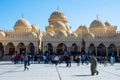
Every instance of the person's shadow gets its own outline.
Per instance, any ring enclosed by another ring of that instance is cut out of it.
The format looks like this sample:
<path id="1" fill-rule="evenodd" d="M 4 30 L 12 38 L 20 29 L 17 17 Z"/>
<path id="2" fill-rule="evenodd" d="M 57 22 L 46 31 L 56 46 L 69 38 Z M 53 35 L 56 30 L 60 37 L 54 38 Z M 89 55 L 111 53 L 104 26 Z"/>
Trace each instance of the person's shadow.
<path id="1" fill-rule="evenodd" d="M 82 75 L 72 75 L 78 77 L 82 77 L 93 76 L 90 74 L 84 74 Z"/>

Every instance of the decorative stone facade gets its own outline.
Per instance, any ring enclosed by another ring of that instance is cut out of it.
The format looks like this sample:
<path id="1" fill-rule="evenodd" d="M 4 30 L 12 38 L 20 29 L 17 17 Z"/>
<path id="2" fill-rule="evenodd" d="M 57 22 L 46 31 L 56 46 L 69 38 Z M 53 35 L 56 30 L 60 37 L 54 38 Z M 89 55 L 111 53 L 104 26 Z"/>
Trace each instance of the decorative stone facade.
<path id="1" fill-rule="evenodd" d="M 50 25 L 46 26 L 46 31 L 44 32 L 42 32 L 36 24 L 32 25 L 24 18 L 19 19 L 15 24 L 14 26 L 14 30 L 12 31 L 6 31 L 0 30 L 0 52 L 5 54 L 14 54 L 16 51 L 19 55 L 20 54 L 24 52 L 28 53 L 30 52 L 33 54 L 38 53 L 39 49 L 40 50 L 44 53 L 46 51 L 55 52 L 59 53 L 62 51 L 66 51 L 76 53 L 76 52 L 80 52 L 84 49 L 86 53 L 91 54 L 89 53 L 93 53 L 96 55 L 108 56 L 113 54 L 119 57 L 120 55 L 120 32 L 117 31 L 117 26 L 115 26 L 111 25 L 107 20 L 105 23 L 101 22 L 97 17 L 97 19 L 92 21 L 89 27 L 88 27 L 84 25 L 80 25 L 75 31 L 71 33 L 70 31 L 72 27 L 67 25 L 68 21 L 67 18 L 63 12 L 59 10 L 56 10 L 51 14 L 49 19 L 48 20 L 49 24 Z"/>

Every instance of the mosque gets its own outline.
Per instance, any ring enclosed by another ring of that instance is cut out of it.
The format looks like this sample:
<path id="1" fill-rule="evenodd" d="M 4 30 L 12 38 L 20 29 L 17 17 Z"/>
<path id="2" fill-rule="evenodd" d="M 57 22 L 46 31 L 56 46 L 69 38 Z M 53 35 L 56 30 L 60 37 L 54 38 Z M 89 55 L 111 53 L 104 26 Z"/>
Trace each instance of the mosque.
<path id="1" fill-rule="evenodd" d="M 82 52 L 82 51 L 88 54 L 94 53 L 95 55 L 99 56 L 99 55 L 103 56 L 107 56 L 114 55 L 119 57 L 120 55 L 120 32 L 117 31 L 117 26 L 115 26 L 111 25 L 108 21 L 104 22 L 101 22 L 98 18 L 92 21 L 90 25 L 89 26 L 81 25 L 73 32 L 72 33 L 70 32 L 72 27 L 68 25 L 67 26 L 68 21 L 66 16 L 63 12 L 58 9 L 51 14 L 48 20 L 49 24 L 45 27 L 46 31 L 42 32 L 39 28 L 37 24 L 33 24 L 31 25 L 28 20 L 22 17 L 21 19 L 17 20 L 13 27 L 15 29 L 11 30 L 0 30 L 0 56 L 6 56 L 16 54 L 23 54 L 27 53 L 36 54 L 40 51 L 44 53 L 47 51 L 48 51 L 51 53 L 55 52 L 53 53 L 61 54 L 61 51 L 67 51 L 73 53 L 71 54 L 75 54 L 78 52 Z"/>

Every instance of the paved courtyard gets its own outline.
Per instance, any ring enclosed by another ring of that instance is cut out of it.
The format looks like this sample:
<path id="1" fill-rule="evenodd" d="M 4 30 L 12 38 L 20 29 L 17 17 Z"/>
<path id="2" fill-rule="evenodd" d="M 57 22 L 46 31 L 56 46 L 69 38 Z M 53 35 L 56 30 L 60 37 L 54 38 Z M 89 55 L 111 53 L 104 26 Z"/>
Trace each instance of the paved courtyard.
<path id="1" fill-rule="evenodd" d="M 65 64 L 64 63 L 59 65 L 56 67 L 55 65 L 49 64 L 32 64 L 28 67 L 30 68 L 29 71 L 23 71 L 24 69 L 23 64 L 13 64 L 10 62 L 2 62 L 4 61 L 0 62 L 0 80 L 120 80 L 120 63 L 117 63 L 113 66 L 112 67 L 109 63 L 108 66 L 104 67 L 103 65 L 98 64 L 98 67 L 99 75 L 91 76 L 90 73 L 90 65 L 83 65 L 77 66 L 76 63 L 72 63 L 72 67 L 65 67 Z"/>

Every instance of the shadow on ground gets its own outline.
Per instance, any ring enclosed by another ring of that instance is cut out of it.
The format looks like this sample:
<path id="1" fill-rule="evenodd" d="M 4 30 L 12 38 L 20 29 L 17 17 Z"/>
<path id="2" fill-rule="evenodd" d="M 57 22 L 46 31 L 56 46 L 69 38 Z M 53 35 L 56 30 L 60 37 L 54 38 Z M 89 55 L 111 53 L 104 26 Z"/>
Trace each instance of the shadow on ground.
<path id="1" fill-rule="evenodd" d="M 82 75 L 74 75 L 72 76 L 80 77 L 84 77 L 93 76 L 89 74 L 84 74 Z"/>

